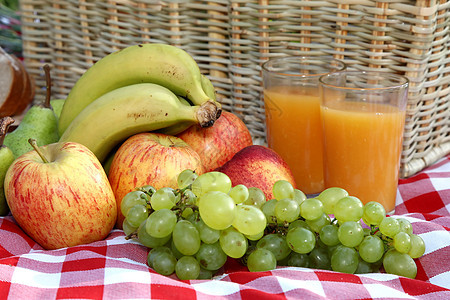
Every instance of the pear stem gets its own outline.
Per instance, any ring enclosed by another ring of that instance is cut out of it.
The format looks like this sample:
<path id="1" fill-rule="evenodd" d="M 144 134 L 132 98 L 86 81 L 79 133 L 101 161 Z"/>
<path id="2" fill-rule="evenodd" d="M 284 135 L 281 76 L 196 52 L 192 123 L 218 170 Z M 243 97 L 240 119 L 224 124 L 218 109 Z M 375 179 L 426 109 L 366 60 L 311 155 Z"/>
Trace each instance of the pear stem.
<path id="1" fill-rule="evenodd" d="M 8 116 L 7 117 L 1 118 L 0 121 L 0 147 L 4 146 L 3 145 L 4 139 L 6 136 L 6 134 L 8 131 L 9 126 L 13 123 L 14 123 L 14 119 Z"/>
<path id="2" fill-rule="evenodd" d="M 46 64 L 42 67 L 44 68 L 46 83 L 46 95 L 44 105 L 45 108 L 51 108 L 50 102 L 51 96 L 51 83 L 50 66 L 47 64 Z"/>
<path id="3" fill-rule="evenodd" d="M 35 139 L 31 138 L 29 139 L 28 140 L 29 144 L 31 145 L 41 158 L 42 159 L 44 163 L 49 163 L 49 162 L 42 152 L 40 148 L 39 148 Z"/>

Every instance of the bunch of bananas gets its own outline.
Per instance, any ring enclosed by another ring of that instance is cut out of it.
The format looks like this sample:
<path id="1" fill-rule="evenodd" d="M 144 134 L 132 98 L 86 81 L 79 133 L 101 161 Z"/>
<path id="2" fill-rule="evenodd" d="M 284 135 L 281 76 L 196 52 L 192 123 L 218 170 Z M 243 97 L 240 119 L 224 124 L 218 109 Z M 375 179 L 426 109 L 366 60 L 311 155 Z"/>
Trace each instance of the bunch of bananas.
<path id="1" fill-rule="evenodd" d="M 59 120 L 60 142 L 77 142 L 87 146 L 102 163 L 114 147 L 132 135 L 147 131 L 156 131 L 173 135 L 178 134 L 194 124 L 204 127 L 212 126 L 221 113 L 221 104 L 216 101 L 214 87 L 207 77 L 202 75 L 196 61 L 185 51 L 177 47 L 164 44 L 141 44 L 131 46 L 105 56 L 86 71 L 75 84 L 66 98 Z"/>

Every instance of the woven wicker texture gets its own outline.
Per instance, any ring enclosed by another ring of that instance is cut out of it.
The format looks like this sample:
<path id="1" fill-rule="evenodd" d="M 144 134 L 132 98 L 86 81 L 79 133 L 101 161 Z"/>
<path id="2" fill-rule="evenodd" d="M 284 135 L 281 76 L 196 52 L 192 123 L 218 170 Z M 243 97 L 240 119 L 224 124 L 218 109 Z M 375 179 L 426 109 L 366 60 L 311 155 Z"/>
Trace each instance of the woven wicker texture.
<path id="1" fill-rule="evenodd" d="M 344 61 L 350 69 L 383 71 L 401 74 L 409 77 L 410 85 L 400 177 L 407 177 L 419 171 L 450 152 L 450 2 L 446 0 L 390 0 L 380 1 L 358 0 L 303 1 L 235 0 L 192 1 L 184 0 L 161 1 L 143 0 L 98 1 L 90 0 L 21 0 L 25 64 L 35 79 L 38 88 L 36 101 L 43 101 L 45 84 L 42 67 L 46 62 L 52 66 L 53 98 L 64 98 L 81 74 L 95 62 L 107 54 L 130 45 L 141 43 L 166 43 L 178 46 L 191 54 L 216 87 L 218 99 L 226 109 L 239 115 L 248 126 L 256 143 L 265 143 L 264 108 L 261 90 L 261 64 L 271 57 L 290 54 L 310 56 L 328 54 Z"/>

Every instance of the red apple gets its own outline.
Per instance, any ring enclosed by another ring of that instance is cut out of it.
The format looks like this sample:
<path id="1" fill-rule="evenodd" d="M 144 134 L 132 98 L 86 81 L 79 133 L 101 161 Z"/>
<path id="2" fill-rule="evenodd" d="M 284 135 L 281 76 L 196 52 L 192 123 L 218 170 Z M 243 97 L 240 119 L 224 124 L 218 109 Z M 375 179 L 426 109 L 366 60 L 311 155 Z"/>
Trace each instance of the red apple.
<path id="1" fill-rule="evenodd" d="M 45 249 L 55 249 L 89 243 L 104 239 L 115 225 L 117 214 L 117 210 L 115 198 L 107 177 L 100 162 L 90 150 L 81 144 L 69 142 L 49 144 L 36 149 L 26 153 L 16 159 L 8 169 L 5 179 L 5 190 L 6 198 L 12 214 L 17 222 L 25 232 Z"/>
<path id="2" fill-rule="evenodd" d="M 196 125 L 192 126 L 176 136 L 182 139 L 192 147 L 200 156 L 206 172 L 211 171 L 222 165 L 233 157 L 233 155 L 243 148 L 253 144 L 251 135 L 248 129 L 242 120 L 231 112 L 223 111 L 221 115 L 211 127 L 207 128 L 202 128 Z"/>
<path id="3" fill-rule="evenodd" d="M 116 198 L 118 209 L 118 217 L 116 226 L 121 229 L 124 217 L 120 210 L 120 206 L 122 199 L 127 193 L 145 185 L 150 185 L 157 189 L 165 187 L 177 188 L 177 178 L 179 173 L 186 169 L 194 170 L 199 174 L 203 173 L 204 169 L 199 156 L 189 145 L 179 138 L 173 136 L 157 133 L 148 132 L 137 134 L 127 139 L 118 149 L 111 164 L 109 171 L 109 179 Z"/>
<path id="4" fill-rule="evenodd" d="M 272 188 L 274 183 L 279 180 L 287 180 L 296 188 L 295 181 L 290 168 L 280 155 L 271 149 L 267 147 L 259 145 L 253 145 L 244 148 L 238 152 L 227 162 L 216 170 L 224 173 L 228 175 L 232 182 L 232 186 L 242 184 L 248 187 L 256 187 L 261 189 L 264 193 L 267 201 L 273 198 Z"/>

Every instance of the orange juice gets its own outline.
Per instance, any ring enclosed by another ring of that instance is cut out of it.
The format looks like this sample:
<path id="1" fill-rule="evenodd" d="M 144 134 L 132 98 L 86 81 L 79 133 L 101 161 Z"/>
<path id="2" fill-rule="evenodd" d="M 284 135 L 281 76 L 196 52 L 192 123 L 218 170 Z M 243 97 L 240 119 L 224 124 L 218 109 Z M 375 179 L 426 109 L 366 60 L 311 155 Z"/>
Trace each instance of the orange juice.
<path id="1" fill-rule="evenodd" d="M 320 100 L 317 87 L 312 88 L 308 88 L 296 86 L 274 86 L 264 90 L 264 98 L 266 115 L 267 135 L 268 146 L 274 150 L 287 162 L 293 173 L 298 188 L 307 194 L 319 193 L 324 189 L 323 170 L 323 153 L 320 114 Z"/>
<path id="2" fill-rule="evenodd" d="M 394 210 L 398 180 L 398 171 L 402 146 L 402 137 L 405 119 L 405 113 L 396 107 L 382 104 L 358 102 L 331 101 L 326 107 L 321 106 L 321 115 L 323 123 L 323 132 L 325 141 L 324 162 L 327 166 L 324 175 L 326 187 L 336 186 L 346 189 L 350 195 L 358 197 L 362 202 L 376 201 L 382 204 L 388 213 Z"/>

